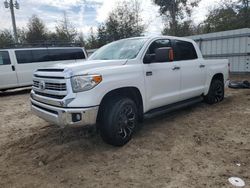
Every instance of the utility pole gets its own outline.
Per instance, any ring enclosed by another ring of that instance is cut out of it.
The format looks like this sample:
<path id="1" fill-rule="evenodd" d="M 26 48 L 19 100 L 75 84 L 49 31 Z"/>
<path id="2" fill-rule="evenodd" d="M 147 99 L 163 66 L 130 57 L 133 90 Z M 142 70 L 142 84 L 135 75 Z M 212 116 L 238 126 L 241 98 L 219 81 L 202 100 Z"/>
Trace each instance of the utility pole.
<path id="1" fill-rule="evenodd" d="M 15 41 L 17 44 L 18 42 L 17 31 L 15 17 L 14 8 L 19 9 L 20 7 L 18 2 L 16 0 L 14 4 L 13 1 L 14 0 L 8 0 L 10 1 L 5 0 L 4 3 L 5 8 L 10 8 L 12 22 L 13 30 Z"/>

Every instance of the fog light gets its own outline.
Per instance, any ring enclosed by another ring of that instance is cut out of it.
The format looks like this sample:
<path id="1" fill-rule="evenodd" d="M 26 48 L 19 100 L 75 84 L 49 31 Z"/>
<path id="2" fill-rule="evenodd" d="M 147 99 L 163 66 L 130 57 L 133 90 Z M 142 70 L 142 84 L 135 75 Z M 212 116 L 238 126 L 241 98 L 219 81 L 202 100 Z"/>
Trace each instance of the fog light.
<path id="1" fill-rule="evenodd" d="M 82 114 L 80 113 L 73 113 L 72 116 L 72 122 L 78 122 L 82 120 Z"/>

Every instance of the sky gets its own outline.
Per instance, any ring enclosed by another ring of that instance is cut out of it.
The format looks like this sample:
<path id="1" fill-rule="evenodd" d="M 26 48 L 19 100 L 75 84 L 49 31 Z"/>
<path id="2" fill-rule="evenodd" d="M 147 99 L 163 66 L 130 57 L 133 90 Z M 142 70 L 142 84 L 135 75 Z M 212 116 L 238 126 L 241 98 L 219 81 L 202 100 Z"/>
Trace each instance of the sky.
<path id="1" fill-rule="evenodd" d="M 45 23 L 48 29 L 52 31 L 55 29 L 55 25 L 62 19 L 65 11 L 73 25 L 77 30 L 87 36 L 89 32 L 91 27 L 95 30 L 99 24 L 105 21 L 109 13 L 116 5 L 120 0 L 39 0 L 18 0 L 21 9 L 17 10 L 15 9 L 16 20 L 16 24 L 18 28 L 25 28 L 30 17 L 34 14 L 38 15 Z M 138 0 L 141 2 L 142 10 L 141 14 L 144 22 L 147 26 L 145 35 L 153 35 L 160 34 L 163 27 L 163 23 L 162 19 L 159 15 L 159 8 L 152 3 L 152 0 Z M 221 0 L 201 0 L 199 7 L 196 7 L 193 11 L 193 19 L 197 24 L 204 20 L 207 14 L 209 9 L 217 5 Z M 10 10 L 4 7 L 4 0 L 0 0 L 0 30 L 5 29 L 12 29 Z"/>

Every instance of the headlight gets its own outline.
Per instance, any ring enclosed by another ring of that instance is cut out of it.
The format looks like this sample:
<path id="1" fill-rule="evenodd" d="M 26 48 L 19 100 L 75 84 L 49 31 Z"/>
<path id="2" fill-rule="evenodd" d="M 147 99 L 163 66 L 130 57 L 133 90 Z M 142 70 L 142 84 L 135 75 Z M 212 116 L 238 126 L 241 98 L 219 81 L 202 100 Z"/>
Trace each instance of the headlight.
<path id="1" fill-rule="evenodd" d="M 75 76 L 71 78 L 71 80 L 73 92 L 80 92 L 89 90 L 93 88 L 97 85 L 102 81 L 102 76 L 100 75 L 84 75 L 80 76 Z"/>

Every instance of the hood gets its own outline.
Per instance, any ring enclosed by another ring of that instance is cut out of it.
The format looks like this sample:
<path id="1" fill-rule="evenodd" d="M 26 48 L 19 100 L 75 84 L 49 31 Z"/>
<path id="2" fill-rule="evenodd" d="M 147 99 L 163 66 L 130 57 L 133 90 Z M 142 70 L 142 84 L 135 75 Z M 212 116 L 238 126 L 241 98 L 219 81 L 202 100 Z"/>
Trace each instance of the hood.
<path id="1" fill-rule="evenodd" d="M 99 69 L 104 68 L 110 66 L 118 66 L 125 65 L 127 62 L 127 60 L 86 60 L 88 61 L 83 61 L 72 63 L 66 64 L 60 63 L 53 66 L 48 67 L 48 68 L 55 69 L 64 69 L 64 73 L 65 71 L 69 71 L 73 73 L 74 75 L 79 74 L 88 74 L 91 70 L 95 69 Z"/>

